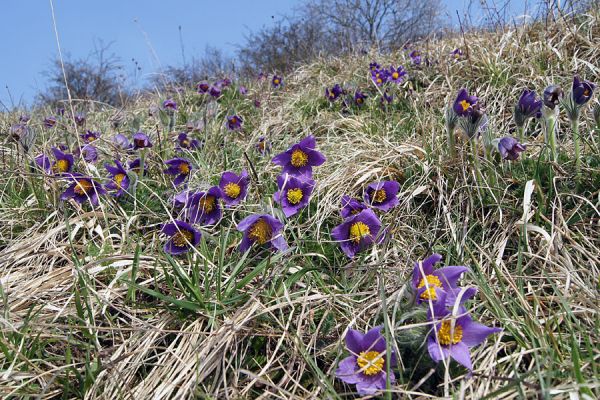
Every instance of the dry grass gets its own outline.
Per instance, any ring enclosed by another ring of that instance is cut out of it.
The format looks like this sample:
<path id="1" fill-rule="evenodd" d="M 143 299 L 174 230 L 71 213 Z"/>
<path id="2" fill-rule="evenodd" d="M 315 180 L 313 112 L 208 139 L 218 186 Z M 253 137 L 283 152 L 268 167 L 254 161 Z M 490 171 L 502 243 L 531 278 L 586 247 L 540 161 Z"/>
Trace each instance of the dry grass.
<path id="1" fill-rule="evenodd" d="M 139 182 L 137 195 L 120 202 L 105 197 L 97 210 L 57 201 L 63 184 L 24 167 L 38 153 L 63 140 L 64 131 L 75 141 L 75 128 L 41 130 L 42 111 L 31 121 L 38 135 L 35 151 L 26 154 L 8 138 L 2 143 L 0 197 L 0 395 L 17 398 L 270 398 L 294 399 L 348 397 L 351 389 L 335 379 L 333 372 L 344 353 L 343 337 L 349 327 L 363 330 L 384 322 L 390 327 L 400 359 L 399 382 L 391 391 L 400 398 L 426 398 L 452 395 L 457 398 L 592 398 L 599 395 L 600 336 L 598 285 L 600 273 L 598 130 L 587 113 L 580 128 L 587 144 L 582 185 L 576 187 L 568 121 L 560 122 L 561 163 L 539 163 L 543 135 L 530 136 L 526 160 L 510 164 L 488 161 L 485 183 L 478 182 L 465 151 L 449 161 L 445 145 L 442 111 L 459 87 L 467 86 L 485 101 L 494 136 L 507 135 L 513 106 L 524 86 L 540 91 L 551 82 L 568 88 L 574 72 L 600 83 L 598 38 L 600 33 L 598 14 L 552 24 L 422 43 L 438 63 L 424 69 L 409 69 L 413 90 L 398 91 L 396 104 L 384 112 L 375 101 L 365 109 L 343 113 L 323 100 L 323 88 L 338 82 L 368 88 L 367 65 L 375 57 L 383 64 L 408 62 L 405 54 L 326 60 L 304 67 L 289 75 L 281 92 L 254 85 L 249 99 L 231 98 L 205 106 L 193 92 L 178 94 L 180 129 L 187 119 L 206 119 L 204 150 L 189 155 L 198 167 L 190 186 L 205 188 L 223 171 L 250 167 L 242 155 L 246 150 L 259 176 L 242 208 L 227 211 L 219 226 L 203 230 L 205 239 L 189 258 L 170 260 L 163 255 L 159 226 L 171 216 L 169 180 L 160 173 L 162 161 L 174 154 L 159 118 L 146 116 L 148 107 L 164 98 L 146 98 L 125 111 L 124 132 L 138 125 L 158 143 L 147 156 L 153 173 Z M 478 320 L 505 328 L 473 351 L 474 376 L 452 366 L 450 375 L 427 359 L 423 312 L 415 311 L 407 285 L 414 262 L 437 250 L 446 263 L 471 267 L 463 283 L 479 286 L 479 295 L 468 305 Z M 293 249 L 283 256 L 252 252 L 246 259 L 237 253 L 235 223 L 249 213 L 264 210 L 277 213 L 271 199 L 278 168 L 252 149 L 259 136 L 267 135 L 277 153 L 308 133 L 314 133 L 327 162 L 316 170 L 317 187 L 310 207 L 299 217 L 287 221 L 285 234 Z M 349 263 L 328 235 L 339 221 L 339 200 L 343 194 L 358 194 L 371 181 L 386 178 L 401 182 L 400 205 L 382 218 L 390 233 L 388 241 Z M 88 113 L 88 127 L 104 132 L 99 146 L 108 160 L 115 152 L 108 139 L 116 132 L 109 121 L 118 111 L 105 108 Z M 244 134 L 225 132 L 222 121 L 234 109 L 246 119 Z M 468 59 L 449 63 L 446 55 L 457 46 L 468 49 Z M 3 114 L 0 121 L 4 133 L 18 116 Z M 102 164 L 85 168 L 94 176 L 104 176 Z M 254 111 L 251 96 L 262 96 L 263 108 Z"/>

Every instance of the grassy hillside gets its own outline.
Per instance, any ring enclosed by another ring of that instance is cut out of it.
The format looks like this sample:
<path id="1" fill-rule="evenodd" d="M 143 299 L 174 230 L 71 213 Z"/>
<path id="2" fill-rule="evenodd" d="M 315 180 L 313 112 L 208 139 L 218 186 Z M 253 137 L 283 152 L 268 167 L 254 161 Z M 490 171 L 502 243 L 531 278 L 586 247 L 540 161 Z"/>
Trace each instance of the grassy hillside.
<path id="1" fill-rule="evenodd" d="M 548 24 L 413 44 L 412 49 L 389 55 L 372 54 L 350 58 L 321 60 L 284 76 L 284 85 L 274 89 L 270 79 L 231 83 L 217 100 L 192 88 L 142 97 L 128 109 L 116 110 L 96 103 L 73 100 L 51 129 L 42 122 L 56 110 L 36 110 L 25 125 L 15 127 L 21 114 L 2 114 L 0 201 L 0 395 L 10 398 L 283 398 L 351 398 L 357 389 L 335 377 L 339 362 L 349 355 L 344 339 L 351 328 L 363 332 L 380 325 L 387 344 L 386 355 L 395 354 L 399 363 L 387 370 L 396 376 L 383 397 L 400 398 L 592 398 L 600 394 L 600 347 L 599 288 L 600 128 L 592 117 L 595 98 L 582 108 L 579 126 L 582 148 L 577 167 L 572 128 L 562 105 L 557 125 L 558 159 L 554 161 L 544 140 L 544 119 L 531 119 L 525 134 L 526 151 L 515 161 L 502 160 L 498 152 L 485 150 L 484 140 L 467 141 L 457 126 L 455 152 L 447 146 L 444 113 L 462 87 L 477 95 L 488 117 L 487 132 L 493 139 L 515 134 L 512 111 L 525 87 L 541 93 L 550 83 L 562 86 L 568 99 L 574 73 L 599 84 L 599 14 Z M 417 305 L 411 284 L 413 265 L 434 253 L 443 255 L 442 265 L 468 266 L 459 287 L 477 287 L 477 295 L 464 304 L 476 322 L 503 329 L 471 350 L 473 373 L 454 361 L 434 363 L 428 354 L 427 339 L 432 327 L 427 318 L 428 304 Z M 194 224 L 202 235 L 201 241 L 183 256 L 171 256 L 162 249 L 169 238 L 161 232 L 163 225 L 186 217 L 172 199 L 184 186 L 174 188 L 165 161 L 176 157 L 191 160 L 188 189 L 204 191 L 219 183 L 222 171 L 248 171 L 250 182 L 247 198 L 238 205 L 223 207 L 222 217 L 215 225 Z M 118 198 L 109 190 L 96 205 L 60 199 L 72 180 L 35 165 L 34 158 L 43 153 L 55 162 L 51 148 L 65 143 L 67 154 L 82 146 L 86 129 L 102 133 L 94 142 L 99 158 L 91 163 L 75 156 L 74 170 L 105 185 L 111 180 L 104 164 L 141 158 L 148 172 L 128 171 L 129 188 Z M 361 200 L 369 183 L 390 179 L 399 182 L 398 204 L 388 212 L 375 210 L 386 232 L 384 240 L 349 259 L 330 234 L 342 221 L 340 200 L 346 194 Z M 313 169 L 314 187 L 309 205 L 288 219 L 273 198 L 281 168 L 270 159 L 312 133 L 327 161 Z M 257 246 L 244 253 L 237 250 L 243 235 L 235 228 L 242 219 L 257 212 L 280 219 L 289 249 L 283 252 Z M 369 62 L 406 67 L 408 80 L 378 88 L 371 80 Z M 154 146 L 140 150 L 122 149 L 113 141 L 118 132 L 129 138 L 137 131 L 145 132 Z M 337 83 L 347 91 L 349 98 L 329 102 L 323 92 Z M 178 150 L 178 133 L 187 131 L 202 147 Z M 243 118 L 242 129 L 231 131 L 226 127 L 227 115 Z M 369 95 L 362 107 L 351 103 L 356 88 Z M 414 65 L 408 53 L 417 48 L 423 55 L 422 65 Z M 272 150 L 263 156 L 257 148 L 261 136 Z M 85 125 L 76 125 L 71 116 L 85 111 Z M 168 97 L 178 103 L 176 112 L 162 107 Z M 386 86 L 393 101 L 381 101 Z M 457 47 L 464 53 L 456 59 L 449 54 Z"/>

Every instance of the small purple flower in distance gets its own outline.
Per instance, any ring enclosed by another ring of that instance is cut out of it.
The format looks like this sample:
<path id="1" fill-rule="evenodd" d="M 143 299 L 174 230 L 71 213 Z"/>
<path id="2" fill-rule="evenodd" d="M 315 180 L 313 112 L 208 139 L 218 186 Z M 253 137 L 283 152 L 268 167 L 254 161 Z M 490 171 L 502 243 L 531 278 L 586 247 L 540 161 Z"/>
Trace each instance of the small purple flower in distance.
<path id="1" fill-rule="evenodd" d="M 162 233 L 163 233 L 171 237 L 164 245 L 164 251 L 171 255 L 180 255 L 186 253 L 198 244 L 201 238 L 201 233 L 191 225 L 183 221 L 175 220 L 175 222 L 165 224 L 162 229 Z"/>
<path id="2" fill-rule="evenodd" d="M 355 104 L 359 107 L 362 107 L 364 104 L 368 96 L 359 90 L 356 90 L 354 96 L 354 100 Z"/>
<path id="3" fill-rule="evenodd" d="M 274 88 L 278 88 L 283 84 L 283 80 L 281 76 L 275 75 L 274 75 L 272 79 L 272 85 Z"/>
<path id="4" fill-rule="evenodd" d="M 351 197 L 347 195 L 343 195 L 341 201 L 342 207 L 340 211 L 341 216 L 345 219 L 357 214 L 361 212 L 362 210 L 367 209 L 367 205 L 366 205 L 358 200 Z"/>
<path id="5" fill-rule="evenodd" d="M 453 109 L 457 115 L 462 116 L 467 116 L 472 114 L 474 107 L 478 102 L 478 98 L 475 96 L 470 96 L 465 88 L 460 89 L 456 98 L 453 105 Z"/>
<path id="6" fill-rule="evenodd" d="M 84 114 L 80 113 L 79 113 L 75 115 L 74 120 L 77 126 L 81 126 L 85 125 L 86 120 L 86 116 Z"/>
<path id="7" fill-rule="evenodd" d="M 244 253 L 248 250 L 255 244 L 259 246 L 267 246 L 283 252 L 288 249 L 287 243 L 281 232 L 284 226 L 277 218 L 267 214 L 253 214 L 243 219 L 237 226 L 237 230 L 243 232 L 243 237 L 239 247 L 240 252 Z"/>
<path id="8" fill-rule="evenodd" d="M 63 107 L 59 107 L 56 109 L 56 113 L 61 116 L 64 116 L 65 110 Z"/>
<path id="9" fill-rule="evenodd" d="M 231 206 L 239 204 L 245 198 L 247 194 L 250 181 L 248 174 L 246 170 L 242 170 L 240 175 L 227 171 L 222 173 L 219 185 L 222 195 L 221 197 L 225 204 Z"/>
<path id="10" fill-rule="evenodd" d="M 99 138 L 101 134 L 99 133 L 101 132 L 96 132 L 88 130 L 87 129 L 86 133 L 80 135 L 80 136 L 85 143 L 91 143 Z"/>
<path id="11" fill-rule="evenodd" d="M 371 62 L 369 65 L 369 70 L 373 71 L 381 68 L 381 65 L 376 62 Z"/>
<path id="12" fill-rule="evenodd" d="M 451 57 L 455 60 L 456 60 L 460 59 L 463 54 L 462 50 L 459 48 L 455 48 L 450 54 Z"/>
<path id="13" fill-rule="evenodd" d="M 194 193 L 189 199 L 187 204 L 189 219 L 191 223 L 195 223 L 203 225 L 214 225 L 221 219 L 222 211 L 219 200 L 221 197 L 221 191 L 218 186 L 213 186 L 207 191 Z"/>
<path id="14" fill-rule="evenodd" d="M 261 156 L 265 156 L 266 154 L 270 153 L 271 149 L 271 145 L 269 141 L 264 136 L 260 136 L 257 143 L 255 145 L 256 148 L 261 155 Z"/>
<path id="15" fill-rule="evenodd" d="M 368 395 L 372 395 L 381 390 L 386 390 L 387 372 L 387 344 L 384 336 L 381 334 L 382 326 L 378 326 L 370 330 L 364 334 L 356 330 L 349 329 L 345 338 L 347 349 L 350 351 L 351 355 L 345 358 L 339 363 L 338 368 L 335 372 L 336 377 L 348 384 L 355 385 L 359 395 L 363 396 Z M 390 367 L 393 367 L 397 365 L 397 359 L 393 349 L 390 358 Z M 390 384 L 395 384 L 395 375 L 390 368 L 391 373 L 389 377 Z"/>
<path id="16" fill-rule="evenodd" d="M 323 154 L 316 150 L 316 138 L 312 135 L 309 136 L 301 140 L 299 143 L 295 144 L 287 150 L 275 156 L 272 160 L 274 163 L 283 167 L 282 173 L 286 173 L 291 175 L 298 176 L 304 175 L 309 178 L 312 177 L 312 167 L 322 165 L 326 160 Z"/>
<path id="17" fill-rule="evenodd" d="M 422 61 L 422 57 L 421 53 L 417 50 L 414 50 L 409 53 L 409 57 L 411 58 L 413 64 L 418 66 L 419 65 L 420 65 Z"/>
<path id="18" fill-rule="evenodd" d="M 45 127 L 47 128 L 51 128 L 55 126 L 57 122 L 57 121 L 56 117 L 52 116 L 48 116 L 50 117 L 46 117 L 43 122 Z"/>
<path id="19" fill-rule="evenodd" d="M 247 94 L 248 93 L 248 89 L 245 86 L 241 85 L 240 85 L 238 90 L 239 90 L 240 95 L 244 95 L 243 96 Z"/>
<path id="20" fill-rule="evenodd" d="M 104 195 L 106 192 L 102 185 L 96 182 L 91 178 L 78 174 L 70 174 L 66 177 L 73 183 L 61 194 L 60 199 L 64 201 L 69 199 L 73 199 L 80 204 L 82 204 L 86 201 L 89 200 L 92 206 L 98 205 L 98 195 Z"/>
<path id="21" fill-rule="evenodd" d="M 371 71 L 371 78 L 374 83 L 378 86 L 381 86 L 388 81 L 388 71 L 384 69 L 377 69 Z"/>
<path id="22" fill-rule="evenodd" d="M 174 158 L 164 162 L 168 165 L 168 168 L 164 170 L 165 174 L 176 176 L 172 183 L 175 185 L 179 185 L 189 178 L 192 167 L 190 161 L 184 158 Z"/>
<path id="23" fill-rule="evenodd" d="M 96 147 L 90 144 L 85 145 L 78 148 L 74 151 L 74 155 L 79 158 L 79 157 L 83 158 L 86 162 L 91 163 L 93 163 L 97 161 L 98 157 L 98 152 Z"/>
<path id="24" fill-rule="evenodd" d="M 177 110 L 177 103 L 172 99 L 167 99 L 163 101 L 162 105 L 164 109 L 168 110 L 173 111 Z"/>
<path id="25" fill-rule="evenodd" d="M 129 140 L 125 135 L 121 134 L 116 134 L 113 138 L 113 143 L 119 148 L 123 150 L 127 149 L 131 147 L 130 144 Z"/>
<path id="26" fill-rule="evenodd" d="M 210 86 L 208 82 L 204 81 L 197 84 L 197 92 L 201 94 L 204 94 L 209 92 L 210 88 Z"/>
<path id="27" fill-rule="evenodd" d="M 350 217 L 332 230 L 331 235 L 334 240 L 339 242 L 341 249 L 349 258 L 353 258 L 356 254 L 363 251 L 376 242 L 379 242 L 384 238 L 380 237 L 381 223 L 373 211 L 369 209 L 365 209 L 359 213 Z"/>
<path id="28" fill-rule="evenodd" d="M 258 99 L 254 99 L 253 104 L 255 107 L 256 108 L 260 108 L 261 106 L 261 101 L 257 98 Z"/>
<path id="29" fill-rule="evenodd" d="M 302 180 L 290 175 L 281 175 L 277 177 L 277 182 L 279 190 L 273 195 L 273 199 L 282 206 L 283 211 L 286 217 L 290 217 L 298 213 L 300 210 L 308 205 L 315 183 L 315 181 L 311 179 Z"/>
<path id="30" fill-rule="evenodd" d="M 114 195 L 118 197 L 125 193 L 128 189 L 130 185 L 130 181 L 127 172 L 119 160 L 114 160 L 115 166 L 110 165 L 109 163 L 105 163 L 104 165 L 111 177 L 111 181 L 105 185 L 105 188 L 111 191 L 115 191 Z"/>
<path id="31" fill-rule="evenodd" d="M 221 95 L 221 89 L 215 86 L 211 86 L 209 90 L 209 94 L 214 98 L 219 98 Z"/>
<path id="32" fill-rule="evenodd" d="M 579 106 L 581 106 L 585 104 L 592 98 L 595 86 L 592 82 L 586 80 L 582 80 L 576 75 L 573 80 L 572 89 L 572 96 L 575 103 Z"/>
<path id="33" fill-rule="evenodd" d="M 24 114 L 23 114 L 19 116 L 19 123 L 23 123 L 24 124 L 28 122 L 29 122 L 30 118 L 31 118 L 30 115 Z"/>
<path id="34" fill-rule="evenodd" d="M 333 101 L 337 100 L 340 95 L 343 94 L 343 90 L 339 84 L 335 84 L 331 89 L 327 88 L 325 90 L 325 95 L 328 100 L 333 102 Z"/>
<path id="35" fill-rule="evenodd" d="M 520 153 L 526 150 L 526 147 L 520 143 L 513 137 L 505 137 L 500 139 L 498 143 L 498 149 L 503 159 L 510 160 L 514 160 L 518 159 Z"/>
<path id="36" fill-rule="evenodd" d="M 240 116 L 236 115 L 231 115 L 233 116 L 227 116 L 227 121 L 226 123 L 229 130 L 232 131 L 238 130 L 242 127 L 243 121 L 243 120 Z"/>
<path id="37" fill-rule="evenodd" d="M 405 80 L 407 73 L 402 66 L 398 66 L 397 70 L 392 66 L 391 65 L 388 76 L 388 80 L 391 82 L 397 83 L 401 83 Z"/>
<path id="38" fill-rule="evenodd" d="M 383 93 L 382 97 L 380 98 L 380 102 L 382 106 L 388 105 L 392 103 L 394 98 L 392 94 L 389 94 L 387 90 L 386 89 Z"/>
<path id="39" fill-rule="evenodd" d="M 379 182 L 375 182 L 368 185 L 364 195 L 364 200 L 367 205 L 385 212 L 387 212 L 398 204 L 399 202 L 397 197 L 400 187 L 399 183 L 395 181 L 383 181 Z"/>
<path id="40" fill-rule="evenodd" d="M 142 132 L 138 132 L 133 135 L 133 150 L 151 147 L 153 146 L 148 136 Z"/>
<path id="41" fill-rule="evenodd" d="M 193 150 L 201 147 L 201 144 L 199 140 L 191 138 L 187 133 L 183 132 L 179 134 L 177 139 L 179 148 L 182 149 Z"/>
<path id="42" fill-rule="evenodd" d="M 52 171 L 56 174 L 61 174 L 71 172 L 74 164 L 74 156 L 70 154 L 66 154 L 57 148 L 51 148 L 55 158 L 55 161 L 52 166 Z"/>

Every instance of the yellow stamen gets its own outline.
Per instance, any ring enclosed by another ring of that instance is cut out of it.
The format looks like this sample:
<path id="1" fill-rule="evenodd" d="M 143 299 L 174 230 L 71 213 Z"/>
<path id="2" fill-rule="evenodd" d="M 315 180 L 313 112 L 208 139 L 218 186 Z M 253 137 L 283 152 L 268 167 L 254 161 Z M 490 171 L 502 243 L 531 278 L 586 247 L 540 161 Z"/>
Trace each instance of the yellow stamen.
<path id="1" fill-rule="evenodd" d="M 280 80 L 278 79 L 274 79 L 273 82 L 276 86 L 277 85 L 280 83 Z"/>
<path id="2" fill-rule="evenodd" d="M 262 218 L 258 219 L 251 227 L 248 234 L 248 237 L 255 242 L 262 245 L 268 242 L 271 238 L 272 234 L 272 230 L 269 224 Z"/>
<path id="3" fill-rule="evenodd" d="M 241 186 L 235 183 L 231 182 L 225 185 L 224 190 L 225 194 L 229 197 L 233 199 L 235 199 L 239 196 L 241 192 Z"/>
<path id="4" fill-rule="evenodd" d="M 360 221 L 357 222 L 351 225 L 350 230 L 350 240 L 351 240 L 357 244 L 359 244 L 361 239 L 366 236 L 370 235 L 370 230 L 368 226 L 364 223 Z"/>
<path id="5" fill-rule="evenodd" d="M 176 233 L 172 236 L 172 241 L 175 246 L 181 248 L 187 246 L 191 241 L 193 237 L 193 233 L 189 231 L 185 230 L 181 230 Z"/>
<path id="6" fill-rule="evenodd" d="M 441 326 L 438 332 L 438 340 L 439 344 L 446 346 L 451 344 L 455 344 L 459 343 L 462 339 L 463 335 L 463 329 L 456 321 L 452 330 L 451 321 L 445 321 L 442 322 Z"/>
<path id="7" fill-rule="evenodd" d="M 590 94 L 590 93 L 589 89 L 585 89 L 583 93 L 584 96 L 589 96 Z"/>
<path id="8" fill-rule="evenodd" d="M 181 174 L 185 175 L 189 174 L 190 170 L 190 167 L 188 163 L 183 162 L 179 164 L 178 168 Z"/>
<path id="9" fill-rule="evenodd" d="M 383 370 L 384 362 L 383 354 L 375 351 L 370 351 L 368 352 L 361 352 L 357 358 L 357 363 L 363 373 L 368 376 L 377 374 Z"/>
<path id="10" fill-rule="evenodd" d="M 303 197 L 303 193 L 301 189 L 299 188 L 294 188 L 296 189 L 291 189 L 287 191 L 287 198 L 289 202 L 290 203 L 294 205 L 298 204 L 302 199 Z"/>
<path id="11" fill-rule="evenodd" d="M 78 180 L 76 185 L 74 188 L 74 192 L 79 195 L 87 194 L 93 187 L 92 183 L 90 181 L 83 179 L 79 180 Z"/>
<path id="12" fill-rule="evenodd" d="M 117 174 L 116 174 L 113 179 L 118 188 L 121 189 L 122 187 L 122 182 L 126 177 L 126 175 L 121 173 Z"/>
<path id="13" fill-rule="evenodd" d="M 65 159 L 59 159 L 61 160 L 57 160 L 52 169 L 53 169 L 54 172 L 67 172 L 70 166 L 70 162 Z"/>
<path id="14" fill-rule="evenodd" d="M 393 72 L 392 74 L 392 78 L 395 80 L 396 80 L 400 77 L 399 76 L 398 72 Z"/>
<path id="15" fill-rule="evenodd" d="M 460 104 L 463 110 L 463 111 L 467 111 L 471 105 L 467 100 L 463 100 L 458 104 Z"/>
<path id="16" fill-rule="evenodd" d="M 210 195 L 204 195 L 199 201 L 199 209 L 201 209 L 204 214 L 207 214 L 211 212 L 215 209 L 216 201 L 215 197 Z"/>
<path id="17" fill-rule="evenodd" d="M 299 149 L 297 149 L 292 152 L 291 160 L 291 164 L 295 167 L 301 167 L 305 166 L 308 162 L 308 155 L 303 151 Z"/>
<path id="18" fill-rule="evenodd" d="M 443 287 L 441 280 L 437 276 L 429 274 L 424 277 L 419 283 L 417 288 L 420 289 L 426 286 L 427 281 L 427 288 L 420 296 L 421 299 L 426 300 L 437 300 L 437 293 L 435 289 Z"/>
<path id="19" fill-rule="evenodd" d="M 373 202 L 376 203 L 381 203 L 385 201 L 387 197 L 387 195 L 384 189 L 377 189 L 373 194 Z"/>

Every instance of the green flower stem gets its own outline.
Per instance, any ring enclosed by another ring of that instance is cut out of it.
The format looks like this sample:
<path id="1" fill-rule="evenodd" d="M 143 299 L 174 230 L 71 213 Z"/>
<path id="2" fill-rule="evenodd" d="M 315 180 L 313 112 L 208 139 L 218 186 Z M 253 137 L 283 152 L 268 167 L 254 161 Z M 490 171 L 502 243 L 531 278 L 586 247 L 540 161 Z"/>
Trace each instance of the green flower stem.
<path id="1" fill-rule="evenodd" d="M 518 138 L 520 143 L 522 143 L 524 139 L 524 126 L 518 126 L 517 128 L 518 134 Z"/>
<path id="2" fill-rule="evenodd" d="M 472 153 L 473 161 L 475 169 L 475 173 L 478 184 L 482 187 L 484 186 L 483 183 L 483 177 L 481 173 L 481 168 L 479 159 L 478 148 L 478 143 L 477 139 L 473 138 L 475 139 L 470 140 L 470 144 Z"/>
<path id="3" fill-rule="evenodd" d="M 557 161 L 558 157 L 555 129 L 556 121 L 555 116 L 547 119 L 546 127 L 547 131 L 546 133 L 547 137 L 546 136 L 547 143 L 550 149 L 550 155 L 551 153 L 550 159 L 553 161 Z"/>
<path id="4" fill-rule="evenodd" d="M 453 158 L 455 157 L 456 148 L 455 143 L 454 129 L 448 126 L 446 127 L 447 133 L 447 143 L 450 157 Z"/>
<path id="5" fill-rule="evenodd" d="M 579 133 L 579 123 L 578 119 L 574 119 L 571 121 L 573 133 L 573 138 L 575 153 L 576 173 L 576 177 L 578 181 L 580 177 L 581 163 L 581 153 Z"/>

